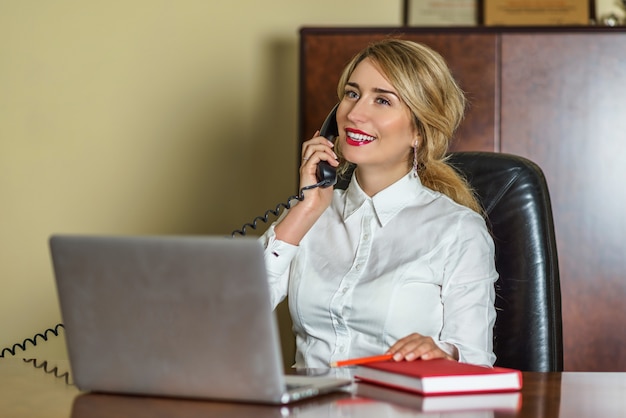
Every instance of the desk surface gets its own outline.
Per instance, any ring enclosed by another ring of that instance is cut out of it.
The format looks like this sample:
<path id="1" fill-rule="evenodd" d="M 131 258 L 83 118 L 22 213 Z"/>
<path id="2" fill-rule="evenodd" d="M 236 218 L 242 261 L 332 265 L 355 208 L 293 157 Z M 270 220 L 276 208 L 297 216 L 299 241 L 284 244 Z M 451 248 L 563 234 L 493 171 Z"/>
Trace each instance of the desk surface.
<path id="1" fill-rule="evenodd" d="M 365 395 L 366 385 L 355 384 L 349 392 L 333 394 L 287 407 L 280 407 L 216 402 L 92 394 L 82 393 L 63 379 L 46 372 L 58 367 L 57 375 L 68 370 L 67 362 L 48 363 L 44 369 L 40 363 L 34 364 L 11 358 L 0 360 L 0 411 L 3 416 L 20 417 L 80 418 L 117 417 L 146 417 L 165 416 L 178 418 L 197 417 L 249 417 L 260 418 L 297 416 L 302 417 L 356 417 L 360 418 L 377 417 L 435 417 L 442 416 L 436 411 L 426 412 L 427 404 L 420 397 L 396 391 L 374 390 Z M 521 407 L 517 410 L 482 410 L 447 412 L 446 417 L 594 417 L 624 417 L 626 410 L 626 373 L 586 373 L 580 372 L 546 373 L 524 372 L 524 388 L 520 394 Z"/>

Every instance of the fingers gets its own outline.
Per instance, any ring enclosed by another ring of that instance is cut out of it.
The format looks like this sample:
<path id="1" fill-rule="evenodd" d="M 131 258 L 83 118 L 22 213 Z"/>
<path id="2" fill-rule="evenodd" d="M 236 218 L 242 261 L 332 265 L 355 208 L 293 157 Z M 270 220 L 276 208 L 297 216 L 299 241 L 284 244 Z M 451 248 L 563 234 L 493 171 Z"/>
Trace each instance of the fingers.
<path id="1" fill-rule="evenodd" d="M 328 162 L 335 167 L 339 164 L 335 162 L 339 159 L 332 149 L 335 145 L 326 138 L 319 136 L 319 131 L 317 131 L 313 138 L 303 143 L 301 153 L 302 165 L 303 165 L 310 161 L 315 164 L 322 160 Z"/>
<path id="2" fill-rule="evenodd" d="M 437 346 L 437 345 L 431 337 L 426 337 L 416 333 L 414 333 L 397 341 L 388 351 L 393 357 L 395 361 L 405 360 L 410 361 L 420 358 L 426 360 L 440 358 L 455 359 Z"/>

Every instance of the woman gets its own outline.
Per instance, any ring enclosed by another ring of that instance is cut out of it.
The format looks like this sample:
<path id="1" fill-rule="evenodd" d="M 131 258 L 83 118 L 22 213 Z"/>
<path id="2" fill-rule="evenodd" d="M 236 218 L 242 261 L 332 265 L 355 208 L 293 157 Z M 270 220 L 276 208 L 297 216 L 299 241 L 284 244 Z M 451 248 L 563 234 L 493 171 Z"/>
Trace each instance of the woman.
<path id="1" fill-rule="evenodd" d="M 464 97 L 441 56 L 425 46 L 408 41 L 389 39 L 371 45 L 352 59 L 337 84 L 340 103 L 337 110 L 338 136 L 334 144 L 317 134 L 303 144 L 300 171 L 300 187 L 316 184 L 316 165 L 324 160 L 343 173 L 350 164 L 356 167 L 347 190 L 316 188 L 304 192 L 304 198 L 283 215 L 263 236 L 274 306 L 288 296 L 296 340 L 296 367 L 327 367 L 333 362 L 349 358 L 390 353 L 395 360 L 446 358 L 482 365 L 493 365 L 492 334 L 495 320 L 494 283 L 497 278 L 494 262 L 494 247 L 477 202 L 467 184 L 444 160 L 450 138 L 462 119 L 465 105 Z"/>

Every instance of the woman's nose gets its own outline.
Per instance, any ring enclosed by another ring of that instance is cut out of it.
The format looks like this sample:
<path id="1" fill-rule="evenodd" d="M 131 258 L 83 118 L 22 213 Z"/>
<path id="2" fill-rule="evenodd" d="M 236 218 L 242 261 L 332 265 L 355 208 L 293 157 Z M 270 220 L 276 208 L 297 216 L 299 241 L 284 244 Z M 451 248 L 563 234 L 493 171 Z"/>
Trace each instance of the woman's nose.
<path id="1" fill-rule="evenodd" d="M 363 122 L 367 117 L 367 113 L 365 103 L 361 101 L 356 101 L 349 110 L 347 116 L 348 120 L 354 123 L 359 122 Z"/>

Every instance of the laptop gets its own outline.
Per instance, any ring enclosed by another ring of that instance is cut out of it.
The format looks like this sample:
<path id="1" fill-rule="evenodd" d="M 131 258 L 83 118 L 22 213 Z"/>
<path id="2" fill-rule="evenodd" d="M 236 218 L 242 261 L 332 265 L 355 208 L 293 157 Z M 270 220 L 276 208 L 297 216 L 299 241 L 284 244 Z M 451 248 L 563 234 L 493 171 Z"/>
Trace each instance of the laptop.
<path id="1" fill-rule="evenodd" d="M 49 242 L 73 380 L 79 389 L 91 392 L 178 397 L 276 404 L 285 404 L 337 390 L 351 383 L 350 379 L 339 378 L 331 373 L 319 375 L 284 375 L 277 323 L 271 306 L 262 245 L 256 238 L 239 238 L 187 236 L 103 236 L 53 235 Z"/>

